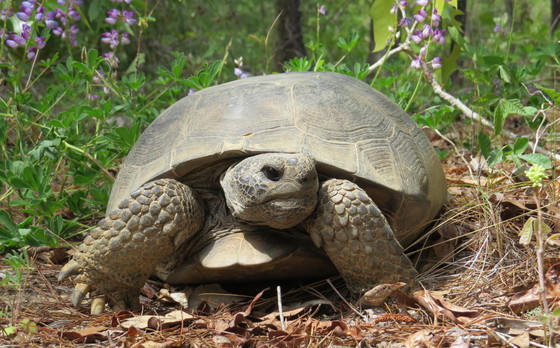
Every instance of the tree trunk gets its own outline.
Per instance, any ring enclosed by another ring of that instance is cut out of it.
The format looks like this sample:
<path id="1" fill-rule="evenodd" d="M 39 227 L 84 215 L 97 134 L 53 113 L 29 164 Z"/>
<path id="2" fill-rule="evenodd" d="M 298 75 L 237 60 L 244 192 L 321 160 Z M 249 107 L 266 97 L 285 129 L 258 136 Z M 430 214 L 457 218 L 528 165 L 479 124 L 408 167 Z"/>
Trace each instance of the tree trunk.
<path id="1" fill-rule="evenodd" d="M 303 36 L 301 24 L 301 13 L 299 9 L 300 0 L 277 0 L 277 9 L 280 14 L 278 25 L 278 37 L 276 43 L 275 59 L 279 70 L 281 70 L 284 62 L 297 57 L 302 57 L 306 56 L 306 51 L 303 39 Z"/>
<path id="2" fill-rule="evenodd" d="M 466 36 L 467 10 L 467 1 L 465 0 L 458 0 L 458 9 L 464 13 L 462 14 L 457 16 L 456 19 L 461 23 L 464 36 Z"/>
<path id="3" fill-rule="evenodd" d="M 550 33 L 553 33 L 558 27 L 560 23 L 560 0 L 551 0 L 551 24 Z"/>

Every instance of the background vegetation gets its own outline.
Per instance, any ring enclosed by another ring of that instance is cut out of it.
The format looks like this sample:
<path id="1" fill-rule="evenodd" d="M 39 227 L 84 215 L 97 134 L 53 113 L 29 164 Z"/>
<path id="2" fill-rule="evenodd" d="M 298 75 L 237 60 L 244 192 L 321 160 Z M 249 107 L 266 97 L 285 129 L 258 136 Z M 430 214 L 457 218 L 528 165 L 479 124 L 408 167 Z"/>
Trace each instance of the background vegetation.
<path id="1" fill-rule="evenodd" d="M 197 90 L 246 76 L 299 70 L 337 71 L 361 78 L 393 99 L 422 125 L 432 129 L 438 152 L 447 167 L 476 159 L 485 164 L 471 169 L 475 175 L 483 169 L 495 177 L 534 167 L 533 183 L 557 181 L 558 151 L 558 114 L 559 32 L 552 30 L 551 3 L 539 0 L 468 1 L 462 15 L 457 1 L 403 1 L 330 0 L 319 3 L 303 0 L 299 5 L 305 54 L 294 55 L 290 61 L 277 62 L 281 45 L 279 8 L 299 2 L 233 1 L 151 1 L 147 0 L 95 1 L 66 0 L 20 1 L 0 0 L 0 212 L 0 254 L 12 270 L 0 278 L 0 286 L 17 286 L 29 262 L 24 246 L 59 246 L 86 230 L 102 216 L 113 180 L 121 163 L 143 129 L 168 105 Z M 410 25 L 420 29 L 429 22 L 433 31 L 416 44 Z M 413 16 L 423 9 L 427 10 L 425 22 L 413 24 Z M 441 23 L 435 23 L 432 10 L 440 7 Z M 460 102 L 481 118 L 474 118 L 456 103 Z M 434 30 L 442 30 L 443 43 L 434 39 Z M 0 315 L 10 315 L 10 305 L 2 305 Z M 402 18 L 411 18 L 407 26 L 398 24 Z M 441 86 L 450 99 L 436 89 Z M 482 195 L 489 187 L 479 186 Z M 389 11 L 397 3 L 396 13 Z"/>

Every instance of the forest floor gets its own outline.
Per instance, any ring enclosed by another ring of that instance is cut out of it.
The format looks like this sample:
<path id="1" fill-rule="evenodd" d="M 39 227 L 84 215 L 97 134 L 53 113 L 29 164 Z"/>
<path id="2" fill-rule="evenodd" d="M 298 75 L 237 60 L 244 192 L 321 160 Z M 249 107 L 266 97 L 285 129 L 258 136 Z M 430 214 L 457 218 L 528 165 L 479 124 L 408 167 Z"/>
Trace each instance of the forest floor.
<path id="1" fill-rule="evenodd" d="M 57 282 L 56 276 L 68 257 L 66 249 L 30 248 L 31 269 L 22 269 L 22 281 L 11 287 L 2 288 L 0 300 L 0 318 L 0 347 L 72 347 L 86 344 L 91 347 L 406 347 L 540 347 L 554 345 L 558 317 L 548 315 L 549 321 L 543 320 L 543 314 L 554 308 L 555 298 L 560 295 L 560 258 L 556 241 L 546 244 L 543 256 L 544 294 L 539 292 L 538 251 L 534 236 L 529 242 L 520 242 L 520 234 L 529 218 L 540 218 L 550 230 L 547 235 L 560 233 L 560 181 L 553 177 L 538 191 L 516 174 L 514 165 L 505 162 L 490 171 L 479 158 L 471 158 L 468 152 L 457 154 L 451 148 L 444 164 L 450 198 L 440 219 L 436 221 L 423 245 L 432 247 L 416 247 L 410 256 L 417 264 L 424 290 L 406 295 L 398 290 L 383 304 L 375 308 L 364 309 L 347 299 L 343 283 L 338 279 L 283 289 L 281 299 L 283 310 L 279 311 L 276 288 L 256 292 L 242 303 L 219 305 L 215 297 L 183 309 L 185 297 L 167 285 L 151 281 L 143 288 L 143 312 L 126 312 L 89 315 L 88 302 L 78 308 L 72 307 L 69 298 L 73 285 L 71 281 Z M 434 147 L 447 148 L 446 142 L 432 134 Z M 14 271 L 9 265 L 0 262 L 0 274 Z M 213 293 L 214 288 L 203 288 L 201 293 Z M 541 300 L 545 296 L 549 309 L 543 308 Z M 560 163 L 554 163 L 559 173 Z"/>

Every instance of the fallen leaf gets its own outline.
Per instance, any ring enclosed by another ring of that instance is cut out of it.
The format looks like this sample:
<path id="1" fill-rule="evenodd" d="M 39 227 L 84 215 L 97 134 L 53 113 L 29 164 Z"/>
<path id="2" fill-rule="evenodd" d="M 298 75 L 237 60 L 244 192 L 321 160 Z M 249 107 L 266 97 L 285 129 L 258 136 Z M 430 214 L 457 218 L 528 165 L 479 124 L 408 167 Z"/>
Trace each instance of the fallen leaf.
<path id="1" fill-rule="evenodd" d="M 137 316 L 120 321 L 120 326 L 127 329 L 133 326 L 139 329 L 163 329 L 175 326 L 180 326 L 184 325 L 188 322 L 193 321 L 198 318 L 188 313 L 184 312 L 180 310 L 175 310 L 163 316 L 151 315 L 145 315 Z"/>
<path id="2" fill-rule="evenodd" d="M 331 321 L 320 321 L 317 327 L 322 334 L 327 334 L 331 332 L 336 336 L 342 338 L 347 336 L 348 327 L 347 324 L 342 321 L 338 320 L 335 320 Z"/>
<path id="3" fill-rule="evenodd" d="M 478 310 L 473 310 L 458 306 L 439 298 L 434 297 L 429 291 L 422 291 L 413 292 L 413 297 L 426 309 L 439 318 L 447 319 L 460 324 L 465 324 L 472 321 L 481 314 Z"/>
<path id="4" fill-rule="evenodd" d="M 436 335 L 432 330 L 424 329 L 426 330 L 421 330 L 409 336 L 404 343 L 405 348 L 435 348 L 439 346 L 439 340 Z"/>
<path id="5" fill-rule="evenodd" d="M 107 340 L 107 334 L 101 334 L 110 328 L 108 327 L 101 326 L 97 327 L 92 327 L 74 331 L 61 332 L 61 337 L 63 338 L 72 341 L 76 343 L 84 343 L 98 341 L 103 341 Z"/>
<path id="6" fill-rule="evenodd" d="M 199 309 L 204 303 L 212 309 L 210 311 L 206 308 L 204 312 L 210 312 L 224 305 L 233 304 L 246 299 L 248 297 L 233 294 L 225 290 L 218 284 L 206 284 L 193 288 L 192 290 L 188 295 L 188 308 L 193 309 Z"/>
<path id="7" fill-rule="evenodd" d="M 464 228 L 458 224 L 452 223 L 446 223 L 441 226 L 436 230 L 440 237 L 432 243 L 435 256 L 438 260 L 453 260 L 455 252 L 455 249 L 458 243 L 458 238 L 464 233 Z"/>
<path id="8" fill-rule="evenodd" d="M 530 347 L 530 337 L 528 332 L 524 332 L 524 333 L 518 335 L 508 340 L 510 341 L 508 342 L 515 346 L 521 348 L 526 348 Z"/>
<path id="9" fill-rule="evenodd" d="M 469 338 L 465 338 L 462 336 L 458 336 L 451 344 L 449 347 L 450 348 L 469 348 L 470 346 L 470 340 Z"/>
<path id="10" fill-rule="evenodd" d="M 373 307 L 380 306 L 390 296 L 398 289 L 404 287 L 407 283 L 399 282 L 397 283 L 392 283 L 380 284 L 365 293 L 358 301 L 359 305 L 367 307 Z"/>
<path id="11" fill-rule="evenodd" d="M 540 305 L 541 299 L 540 286 L 537 282 L 533 287 L 527 290 L 514 294 L 508 302 L 508 306 L 515 314 L 535 308 Z M 549 304 L 556 302 L 560 297 L 560 262 L 550 266 L 545 275 L 545 295 Z"/>

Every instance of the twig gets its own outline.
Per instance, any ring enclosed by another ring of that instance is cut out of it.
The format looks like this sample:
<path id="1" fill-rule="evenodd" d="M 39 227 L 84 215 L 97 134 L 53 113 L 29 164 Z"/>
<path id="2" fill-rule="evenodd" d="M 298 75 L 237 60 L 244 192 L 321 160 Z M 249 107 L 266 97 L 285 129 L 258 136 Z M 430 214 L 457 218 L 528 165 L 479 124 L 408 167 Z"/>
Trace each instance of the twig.
<path id="1" fill-rule="evenodd" d="M 89 159 L 101 169 L 110 179 L 114 181 L 115 179 L 114 175 L 109 172 L 100 162 L 87 152 L 86 151 L 68 143 L 65 141 L 63 141 L 64 145 L 68 148 L 73 150 L 85 156 Z"/>
<path id="2" fill-rule="evenodd" d="M 282 330 L 285 330 L 285 324 L 283 312 L 282 300 L 281 291 L 281 287 L 279 286 L 277 286 L 277 294 L 278 308 L 281 325 Z"/>
<path id="3" fill-rule="evenodd" d="M 421 66 L 425 77 L 432 87 L 435 93 L 450 104 L 461 110 L 465 116 L 478 122 L 489 129 L 494 130 L 494 124 L 471 109 L 458 99 L 444 90 L 434 77 L 432 72 L 425 62 L 421 62 Z M 408 39 L 397 47 L 391 50 L 378 61 L 369 67 L 370 72 L 378 68 L 390 57 L 400 52 L 405 52 L 414 59 L 414 53 L 410 50 L 409 39 Z M 541 147 L 533 141 L 529 141 L 529 145 L 533 150 L 533 151 L 554 159 L 560 161 L 560 154 L 555 153 Z M 503 129 L 501 134 L 508 139 L 515 141 L 519 136 L 509 130 Z"/>
<path id="4" fill-rule="evenodd" d="M 352 305 L 342 296 L 338 290 L 330 280 L 331 279 L 326 279 L 327 282 L 335 292 L 349 308 L 365 320 L 367 317 L 361 313 Z"/>
<path id="5" fill-rule="evenodd" d="M 432 73 L 426 64 L 422 62 L 422 66 L 424 71 L 424 75 L 426 79 L 431 85 L 435 93 L 452 105 L 460 109 L 467 117 L 480 123 L 489 129 L 494 130 L 494 126 L 491 122 L 472 110 L 459 100 L 450 94 L 443 90 L 440 84 L 437 82 Z M 537 145 L 537 144 L 529 140 L 529 146 L 534 149 L 535 152 L 543 154 L 556 160 L 560 160 L 560 154 L 556 154 Z M 519 137 L 509 130 L 503 129 L 501 133 L 503 135 L 510 140 L 515 140 Z"/>

